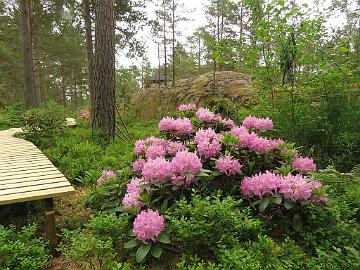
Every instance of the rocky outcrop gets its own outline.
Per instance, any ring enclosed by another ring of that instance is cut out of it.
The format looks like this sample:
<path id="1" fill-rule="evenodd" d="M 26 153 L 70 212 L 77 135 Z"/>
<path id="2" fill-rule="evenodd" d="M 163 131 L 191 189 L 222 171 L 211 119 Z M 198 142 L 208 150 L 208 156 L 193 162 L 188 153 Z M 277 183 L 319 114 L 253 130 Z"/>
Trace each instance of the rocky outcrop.
<path id="1" fill-rule="evenodd" d="M 153 85 L 135 94 L 132 99 L 132 107 L 134 108 L 136 117 L 142 119 L 150 119 L 159 118 L 171 111 L 175 111 L 180 104 L 187 103 L 194 103 L 200 106 L 206 105 L 211 100 L 225 98 L 238 105 L 243 105 L 253 93 L 250 78 L 246 75 L 230 71 L 224 71 L 222 72 L 217 72 L 215 78 L 215 85 L 214 82 L 214 77 L 213 73 L 207 73 L 203 75 L 197 76 L 187 79 L 180 80 L 173 86 Z"/>

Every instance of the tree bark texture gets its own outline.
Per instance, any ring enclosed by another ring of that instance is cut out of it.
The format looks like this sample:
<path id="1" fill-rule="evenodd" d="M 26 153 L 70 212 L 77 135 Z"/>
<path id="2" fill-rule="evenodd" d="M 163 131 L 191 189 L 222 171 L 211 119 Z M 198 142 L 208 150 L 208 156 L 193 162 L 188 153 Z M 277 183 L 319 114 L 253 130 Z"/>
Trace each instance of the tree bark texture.
<path id="1" fill-rule="evenodd" d="M 172 3 L 172 86 L 176 85 L 175 84 L 175 79 L 176 81 L 175 74 L 175 0 L 173 0 Z"/>
<path id="2" fill-rule="evenodd" d="M 94 54 L 93 49 L 92 28 L 91 18 L 90 5 L 90 0 L 84 0 L 83 3 L 83 13 L 85 24 L 86 47 L 87 57 L 88 80 L 88 84 L 90 95 L 91 113 L 93 113 L 94 103 Z"/>
<path id="3" fill-rule="evenodd" d="M 96 16 L 95 23 L 95 45 L 94 72 L 95 76 L 94 87 L 94 108 L 92 118 L 92 126 L 93 130 L 101 130 L 107 139 L 113 139 L 115 135 L 115 31 L 114 8 L 114 4 L 113 0 L 95 0 L 95 7 Z"/>
<path id="4" fill-rule="evenodd" d="M 166 7 L 165 0 L 163 0 L 163 37 L 164 55 L 164 72 L 165 86 L 167 86 L 167 52 L 167 48 L 166 27 Z"/>
<path id="5" fill-rule="evenodd" d="M 20 24 L 22 44 L 23 56 L 24 87 L 25 105 L 28 108 L 36 106 L 40 103 L 39 102 L 35 85 L 35 77 L 33 69 L 33 55 L 32 40 L 30 20 L 30 0 L 19 0 L 20 16 Z"/>

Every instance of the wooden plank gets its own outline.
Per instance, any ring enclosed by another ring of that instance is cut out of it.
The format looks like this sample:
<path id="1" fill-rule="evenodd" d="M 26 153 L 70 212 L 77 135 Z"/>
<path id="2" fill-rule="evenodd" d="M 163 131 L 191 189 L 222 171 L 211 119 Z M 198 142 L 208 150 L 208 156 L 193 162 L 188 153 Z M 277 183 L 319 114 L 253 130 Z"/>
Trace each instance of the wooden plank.
<path id="1" fill-rule="evenodd" d="M 67 180 L 62 174 L 58 174 L 54 176 L 53 175 L 50 179 L 49 176 L 40 176 L 35 180 L 30 178 L 16 179 L 4 180 L 0 180 L 0 187 L 2 184 L 17 183 L 21 183 L 32 182 L 41 181 L 39 180 L 53 179 L 53 182 L 59 181 L 56 179 L 65 179 L 67 182 Z"/>
<path id="2" fill-rule="evenodd" d="M 67 187 L 71 187 L 70 183 L 68 182 L 61 182 L 59 183 L 54 183 L 36 186 L 23 187 L 19 188 L 9 189 L 4 190 L 0 190 L 0 196 L 15 194 L 21 194 L 27 192 L 35 191 L 46 190 L 57 188 Z"/>
<path id="3" fill-rule="evenodd" d="M 74 194 L 75 190 L 71 185 L 67 187 L 50 189 L 46 190 L 33 191 L 24 193 L 14 194 L 8 195 L 4 195 L 0 197 L 0 205 L 2 205 L 16 203 L 28 201 L 37 200 L 54 197 Z"/>
<path id="4" fill-rule="evenodd" d="M 22 156 L 17 157 L 19 158 L 11 157 L 5 157 L 1 158 L 0 156 L 0 167 L 2 163 L 6 164 L 7 163 L 15 163 L 13 162 L 20 163 L 24 162 L 41 161 L 49 161 L 45 156 L 41 156 L 40 155 L 32 157 Z"/>
<path id="5" fill-rule="evenodd" d="M 28 165 L 41 165 L 52 164 L 48 159 L 44 159 L 42 160 L 37 160 L 31 161 L 31 160 L 20 162 L 22 163 L 13 162 L 9 161 L 3 162 L 1 162 L 0 166 L 5 169 L 7 168 L 11 168 L 16 167 Z"/>
<path id="6" fill-rule="evenodd" d="M 14 164 L 10 165 L 11 164 L 7 164 L 7 166 L 0 167 L 0 172 L 16 170 L 26 170 L 30 168 L 44 167 L 48 166 L 55 167 L 51 162 L 48 162 L 44 163 L 32 163 L 22 164 L 22 165 L 20 168 L 18 165 Z"/>
<path id="7" fill-rule="evenodd" d="M 13 172 L 20 172 L 34 169 L 34 170 L 38 169 L 55 168 L 57 168 L 52 164 L 39 165 L 33 164 L 29 164 L 32 166 L 27 166 L 19 167 L 19 166 L 12 168 L 13 167 L 1 168 L 0 166 L 0 173 Z"/>
<path id="8" fill-rule="evenodd" d="M 32 168 L 28 168 L 30 169 L 25 170 L 25 172 L 30 174 L 36 172 L 45 172 L 43 173 L 50 172 L 56 173 L 60 172 L 55 168 L 57 167 L 51 166 L 47 166 L 49 167 L 37 168 L 39 167 Z M 0 178 L 9 175 L 20 175 L 24 174 L 24 170 L 8 170 L 6 171 L 0 171 Z"/>
<path id="9" fill-rule="evenodd" d="M 69 185 L 69 183 L 66 178 L 62 177 L 58 177 L 60 178 L 51 178 L 42 180 L 32 181 L 23 182 L 7 183 L 5 184 L 1 182 L 0 189 L 0 190 L 4 190 L 17 188 L 33 186 L 37 186 L 55 183 L 64 183 L 68 185 Z"/>
<path id="10" fill-rule="evenodd" d="M 10 175 L 4 176 L 0 175 L 0 184 L 4 182 L 3 181 L 7 180 L 20 179 L 28 179 L 28 181 L 33 180 L 31 181 L 35 181 L 38 179 L 45 179 L 53 177 L 64 176 L 59 172 L 51 172 L 50 174 L 48 173 L 41 173 L 42 172 L 38 173 L 28 174 L 24 173 L 23 175 Z"/>

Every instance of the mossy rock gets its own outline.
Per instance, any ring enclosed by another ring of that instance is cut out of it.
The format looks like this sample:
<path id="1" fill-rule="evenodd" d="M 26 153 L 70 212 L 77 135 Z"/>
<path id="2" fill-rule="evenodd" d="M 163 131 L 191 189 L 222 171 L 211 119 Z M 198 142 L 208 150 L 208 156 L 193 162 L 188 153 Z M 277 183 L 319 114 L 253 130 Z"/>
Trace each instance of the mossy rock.
<path id="1" fill-rule="evenodd" d="M 194 103 L 200 106 L 208 104 L 210 100 L 219 99 L 226 99 L 239 106 L 244 105 L 254 93 L 250 78 L 244 74 L 231 71 L 224 71 L 220 72 L 216 72 L 214 86 L 214 73 L 208 73 L 190 78 L 177 81 L 173 87 L 169 81 L 168 86 L 155 84 L 135 94 L 131 101 L 133 109 L 137 118 L 146 120 L 151 119 L 158 119 L 170 112 L 175 111 L 180 104 L 187 103 Z"/>

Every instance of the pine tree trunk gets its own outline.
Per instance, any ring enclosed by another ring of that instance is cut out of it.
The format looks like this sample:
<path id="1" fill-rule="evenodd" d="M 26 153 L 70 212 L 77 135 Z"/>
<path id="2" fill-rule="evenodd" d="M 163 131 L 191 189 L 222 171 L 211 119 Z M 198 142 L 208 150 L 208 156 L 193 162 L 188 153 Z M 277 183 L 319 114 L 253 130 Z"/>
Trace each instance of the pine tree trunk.
<path id="1" fill-rule="evenodd" d="M 199 36 L 198 38 L 198 75 L 202 74 L 201 73 L 201 40 Z"/>
<path id="2" fill-rule="evenodd" d="M 107 139 L 113 139 L 115 135 L 115 31 L 114 8 L 114 4 L 113 0 L 96 0 L 95 9 L 96 13 L 95 26 L 95 46 L 94 71 L 95 77 L 94 86 L 94 108 L 92 118 L 92 126 L 93 130 L 101 130 Z"/>
<path id="3" fill-rule="evenodd" d="M 33 55 L 32 40 L 30 20 L 30 0 L 19 0 L 20 16 L 20 25 L 22 42 L 23 58 L 24 85 L 25 102 L 25 106 L 28 108 L 36 106 L 39 104 L 35 84 L 35 78 L 33 68 Z"/>
<path id="4" fill-rule="evenodd" d="M 166 16 L 165 18 L 166 11 L 165 4 L 165 0 L 163 2 L 163 13 L 164 11 L 163 18 L 163 37 L 164 55 L 164 74 L 165 86 L 167 86 L 167 57 L 166 36 Z"/>
<path id="5" fill-rule="evenodd" d="M 176 85 L 175 84 L 175 79 L 176 81 L 175 74 L 175 0 L 173 0 L 172 3 L 172 86 Z"/>
<path id="6" fill-rule="evenodd" d="M 90 110 L 93 114 L 94 102 L 94 54 L 93 50 L 92 29 L 91 18 L 90 5 L 90 1 L 88 0 L 84 0 L 83 3 L 83 13 L 85 24 L 86 47 L 87 54 L 87 58 L 88 80 L 88 84 L 90 95 L 90 100 L 91 108 Z"/>

